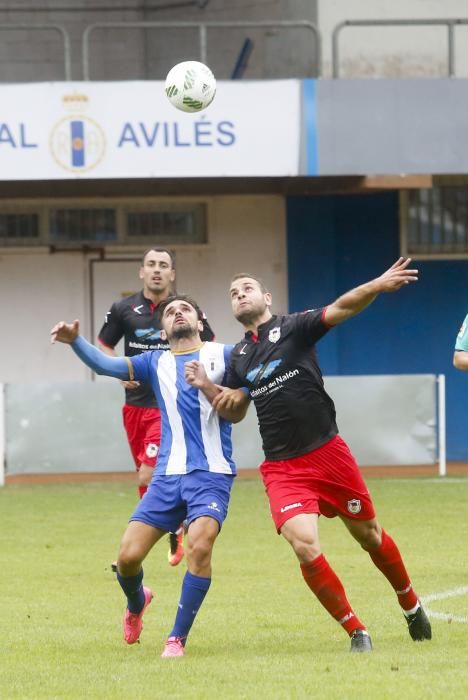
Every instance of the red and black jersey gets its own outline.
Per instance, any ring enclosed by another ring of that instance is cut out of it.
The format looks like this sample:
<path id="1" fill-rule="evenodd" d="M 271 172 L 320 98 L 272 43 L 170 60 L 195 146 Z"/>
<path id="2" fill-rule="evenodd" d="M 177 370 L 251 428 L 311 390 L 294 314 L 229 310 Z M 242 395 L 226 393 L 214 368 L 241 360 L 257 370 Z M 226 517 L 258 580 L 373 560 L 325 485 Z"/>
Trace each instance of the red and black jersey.
<path id="1" fill-rule="evenodd" d="M 232 352 L 226 384 L 232 388 L 246 387 L 256 407 L 265 456 L 269 460 L 282 460 L 302 455 L 325 444 L 338 433 L 334 403 L 325 391 L 321 372 L 317 362 L 314 345 L 330 328 L 323 320 L 323 308 L 306 312 L 282 316 L 274 316 L 267 322 L 258 327 L 258 337 L 247 331 L 243 341 L 237 344 Z"/>
<path id="2" fill-rule="evenodd" d="M 110 311 L 106 313 L 105 322 L 98 335 L 99 341 L 104 345 L 113 349 L 123 336 L 126 356 L 133 356 L 149 350 L 169 350 L 169 343 L 161 338 L 161 330 L 156 307 L 141 291 L 136 294 L 124 298 L 112 304 Z M 126 404 L 149 408 L 158 406 L 151 385 L 141 384 L 139 388 L 131 390 L 126 390 Z M 215 336 L 205 316 L 203 316 L 203 330 L 200 334 L 203 341 L 212 341 Z"/>

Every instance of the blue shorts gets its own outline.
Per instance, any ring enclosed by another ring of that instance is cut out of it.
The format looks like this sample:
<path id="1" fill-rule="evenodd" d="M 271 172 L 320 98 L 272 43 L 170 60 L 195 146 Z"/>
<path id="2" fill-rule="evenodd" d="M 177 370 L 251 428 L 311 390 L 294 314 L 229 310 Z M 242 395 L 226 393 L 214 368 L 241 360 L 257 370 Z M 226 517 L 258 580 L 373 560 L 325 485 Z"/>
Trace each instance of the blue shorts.
<path id="1" fill-rule="evenodd" d="M 158 475 L 154 477 L 147 491 L 132 515 L 129 521 L 141 521 L 153 527 L 170 532 L 175 532 L 183 521 L 187 520 L 189 524 L 198 517 L 207 516 L 216 520 L 221 527 L 227 515 L 231 489 L 234 479 L 234 475 L 220 474 L 202 470 L 197 470 L 183 475 Z"/>

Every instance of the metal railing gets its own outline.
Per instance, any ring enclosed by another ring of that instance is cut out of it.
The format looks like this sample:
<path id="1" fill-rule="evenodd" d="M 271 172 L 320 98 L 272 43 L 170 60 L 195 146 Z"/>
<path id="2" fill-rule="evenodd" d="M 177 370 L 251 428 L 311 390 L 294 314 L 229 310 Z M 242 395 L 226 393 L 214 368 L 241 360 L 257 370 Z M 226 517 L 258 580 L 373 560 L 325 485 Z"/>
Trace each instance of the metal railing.
<path id="1" fill-rule="evenodd" d="M 417 26 L 421 27 L 434 26 L 446 26 L 448 33 L 447 60 L 448 72 L 449 77 L 455 77 L 455 27 L 458 25 L 468 25 L 468 19 L 452 18 L 443 18 L 439 19 L 389 19 L 349 20 L 344 21 L 336 25 L 332 34 L 332 73 L 334 78 L 340 78 L 340 72 L 339 38 L 343 29 L 350 27 L 409 26 Z"/>
<path id="2" fill-rule="evenodd" d="M 69 35 L 67 31 L 62 25 L 50 24 L 35 24 L 25 23 L 13 24 L 10 23 L 6 24 L 0 24 L 0 30 L 6 31 L 17 30 L 48 30 L 58 32 L 62 36 L 64 52 L 64 68 L 65 80 L 69 81 L 72 79 L 71 62 L 71 44 Z"/>
<path id="3" fill-rule="evenodd" d="M 90 73 L 89 45 L 91 34 L 98 29 L 166 29 L 189 28 L 198 29 L 200 50 L 200 61 L 207 64 L 207 30 L 211 28 L 247 28 L 268 29 L 305 28 L 314 35 L 314 71 L 317 77 L 321 72 L 321 35 L 317 27 L 311 22 L 304 20 L 284 20 L 282 21 L 218 21 L 196 22 L 161 22 L 153 21 L 117 22 L 98 22 L 87 26 L 83 33 L 82 42 L 82 57 L 83 77 L 85 81 L 91 80 Z"/>

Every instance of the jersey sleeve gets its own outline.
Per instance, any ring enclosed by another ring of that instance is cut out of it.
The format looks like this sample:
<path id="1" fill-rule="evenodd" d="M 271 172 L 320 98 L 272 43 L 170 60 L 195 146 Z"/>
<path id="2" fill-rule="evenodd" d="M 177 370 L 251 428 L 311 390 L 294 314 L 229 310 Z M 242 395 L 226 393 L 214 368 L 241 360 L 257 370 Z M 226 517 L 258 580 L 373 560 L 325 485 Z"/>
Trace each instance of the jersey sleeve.
<path id="1" fill-rule="evenodd" d="M 128 358 L 124 357 L 111 357 L 88 342 L 82 336 L 78 336 L 71 344 L 71 346 L 76 355 L 91 369 L 97 374 L 113 377 L 123 380 L 127 380 L 132 378 L 132 369 Z"/>
<path id="2" fill-rule="evenodd" d="M 137 381 L 144 382 L 150 384 L 152 361 L 154 355 L 154 351 L 147 351 L 138 355 L 127 358 L 132 368 L 133 375 L 130 379 Z"/>
<path id="3" fill-rule="evenodd" d="M 124 329 L 122 325 L 118 304 L 114 303 L 106 314 L 104 323 L 98 334 L 98 340 L 104 345 L 113 349 L 124 335 Z"/>
<path id="4" fill-rule="evenodd" d="M 468 314 L 465 318 L 457 336 L 455 346 L 455 350 L 458 350 L 468 352 Z"/>
<path id="5" fill-rule="evenodd" d="M 324 319 L 324 314 L 327 307 L 304 311 L 300 313 L 292 314 L 296 332 L 300 335 L 305 345 L 312 346 L 316 344 L 332 327 L 327 324 Z"/>

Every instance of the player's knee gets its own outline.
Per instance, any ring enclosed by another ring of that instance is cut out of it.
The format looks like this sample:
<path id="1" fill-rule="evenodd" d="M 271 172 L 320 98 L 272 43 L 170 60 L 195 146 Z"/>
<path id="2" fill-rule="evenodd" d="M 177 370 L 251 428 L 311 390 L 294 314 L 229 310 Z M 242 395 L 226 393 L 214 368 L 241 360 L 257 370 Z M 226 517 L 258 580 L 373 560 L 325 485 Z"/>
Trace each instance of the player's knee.
<path id="1" fill-rule="evenodd" d="M 321 554 L 320 546 L 318 542 L 312 541 L 306 541 L 302 539 L 296 538 L 289 542 L 290 543 L 297 557 L 301 563 L 306 563 L 311 561 Z"/>
<path id="2" fill-rule="evenodd" d="M 118 557 L 118 570 L 124 575 L 132 575 L 135 569 L 139 570 L 142 562 L 142 558 L 140 548 L 134 543 L 128 542 L 121 545 Z"/>
<path id="3" fill-rule="evenodd" d="M 202 566 L 206 565 L 211 561 L 211 557 L 213 546 L 213 542 L 211 538 L 201 537 L 189 543 L 186 552 L 187 560 L 197 566 Z"/>
<path id="4" fill-rule="evenodd" d="M 138 486 L 141 487 L 149 486 L 152 478 L 153 473 L 153 469 L 146 467 L 145 469 L 143 464 L 138 472 Z"/>
<path id="5" fill-rule="evenodd" d="M 358 532 L 358 537 L 357 538 L 362 548 L 366 550 L 373 550 L 379 548 L 382 542 L 382 530 L 380 526 L 376 521 L 366 523 L 362 523 L 363 527 Z"/>

